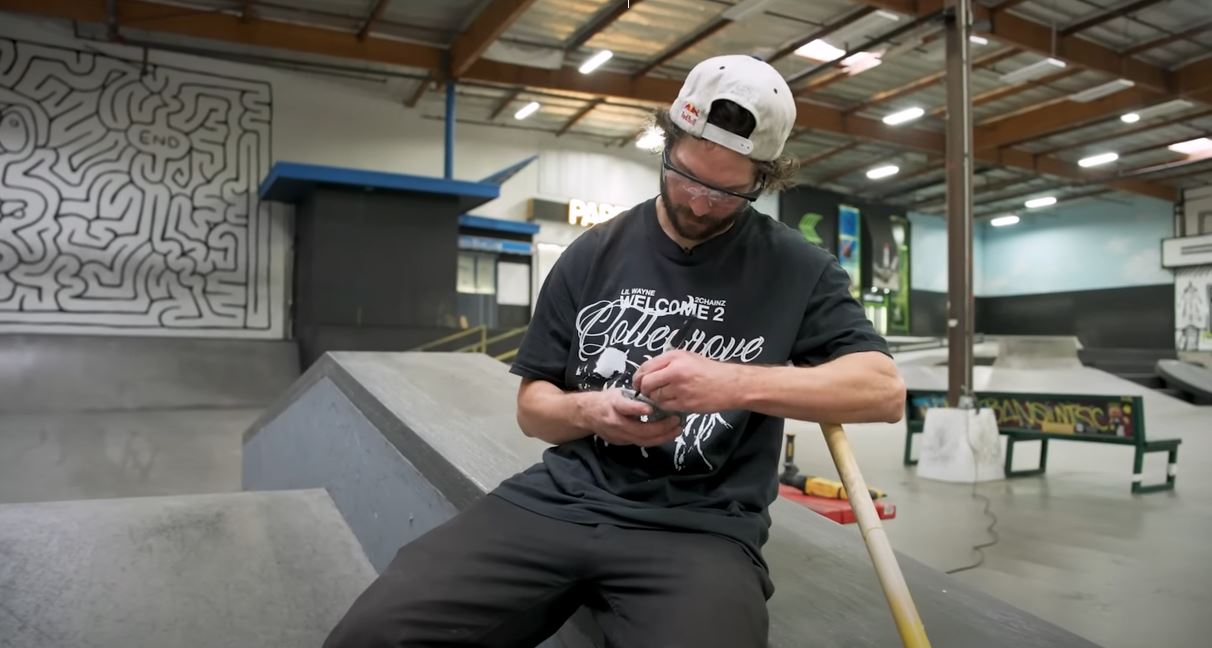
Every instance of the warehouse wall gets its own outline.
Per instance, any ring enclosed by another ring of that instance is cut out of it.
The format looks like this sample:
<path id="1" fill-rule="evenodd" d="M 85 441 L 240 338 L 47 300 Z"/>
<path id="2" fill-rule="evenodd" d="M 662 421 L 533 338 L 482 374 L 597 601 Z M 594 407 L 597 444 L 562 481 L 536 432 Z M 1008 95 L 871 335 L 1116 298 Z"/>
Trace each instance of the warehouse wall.
<path id="1" fill-rule="evenodd" d="M 443 169 L 442 122 L 401 104 L 406 88 L 151 50 L 144 70 L 141 49 L 74 39 L 68 24 L 6 14 L 0 26 L 0 168 L 6 175 L 4 224 L 0 226 L 0 332 L 60 332 L 221 337 L 282 337 L 285 333 L 285 299 L 292 224 L 288 210 L 258 203 L 255 190 L 273 162 L 279 160 L 438 176 Z M 629 205 L 656 195 L 659 158 L 632 147 L 610 147 L 570 134 L 560 138 L 540 133 L 463 124 L 456 128 L 454 177 L 474 181 L 534 154 L 540 158 L 503 185 L 501 198 L 476 210 L 477 215 L 524 220 L 531 197 L 565 202 L 572 198 Z M 548 238 L 564 243 L 579 232 L 555 226 Z M 36 171 L 46 161 L 53 173 Z"/>
<path id="2" fill-rule="evenodd" d="M 974 241 L 974 283 L 976 299 L 976 330 L 981 333 L 1076 335 L 1088 346 L 1165 347 L 1173 345 L 1173 273 L 1160 267 L 1160 242 L 1173 231 L 1172 205 L 1159 200 L 1118 196 L 1112 199 L 1092 199 L 1037 212 L 1020 211 L 1020 224 L 994 229 L 985 218 L 977 222 Z M 912 229 L 912 272 L 914 333 L 940 335 L 944 332 L 947 277 L 946 223 L 939 215 L 910 214 Z M 1124 304 L 1134 304 L 1130 314 L 1125 312 Z"/>

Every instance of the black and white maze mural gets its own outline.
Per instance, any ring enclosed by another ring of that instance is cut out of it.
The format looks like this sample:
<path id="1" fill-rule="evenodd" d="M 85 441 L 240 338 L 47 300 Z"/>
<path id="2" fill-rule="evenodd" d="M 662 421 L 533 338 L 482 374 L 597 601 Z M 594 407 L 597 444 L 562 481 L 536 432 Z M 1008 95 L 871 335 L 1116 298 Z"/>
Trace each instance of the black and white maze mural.
<path id="1" fill-rule="evenodd" d="M 96 331 L 147 330 L 164 334 L 228 331 L 255 335 L 281 326 L 282 308 L 272 297 L 270 282 L 276 251 L 269 207 L 258 204 L 256 188 L 270 166 L 272 101 L 269 83 L 202 73 L 13 40 L 0 40 L 0 326 L 23 325 L 24 330 L 67 328 Z"/>

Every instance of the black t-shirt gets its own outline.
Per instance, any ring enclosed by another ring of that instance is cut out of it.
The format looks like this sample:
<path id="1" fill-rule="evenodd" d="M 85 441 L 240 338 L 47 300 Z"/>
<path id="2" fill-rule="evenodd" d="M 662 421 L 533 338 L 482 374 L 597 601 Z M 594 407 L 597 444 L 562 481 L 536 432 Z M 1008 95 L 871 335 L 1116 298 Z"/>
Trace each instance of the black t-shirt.
<path id="1" fill-rule="evenodd" d="M 533 319 L 510 371 L 524 377 L 546 380 L 567 391 L 631 386 L 631 377 L 642 362 L 661 353 L 681 328 L 680 347 L 721 361 L 776 365 L 816 365 L 857 350 L 889 352 L 849 290 L 849 277 L 831 254 L 807 242 L 798 231 L 748 208 L 727 232 L 686 252 L 660 228 L 653 198 L 584 233 L 560 256 L 542 286 Z M 547 449 L 540 463 L 502 483 L 493 493 L 539 514 L 577 523 L 716 533 L 741 543 L 760 566 L 766 566 L 759 550 L 769 535 L 768 507 L 777 495 L 783 419 L 745 411 L 688 414 L 681 437 L 662 447 L 612 446 L 593 435 Z"/>

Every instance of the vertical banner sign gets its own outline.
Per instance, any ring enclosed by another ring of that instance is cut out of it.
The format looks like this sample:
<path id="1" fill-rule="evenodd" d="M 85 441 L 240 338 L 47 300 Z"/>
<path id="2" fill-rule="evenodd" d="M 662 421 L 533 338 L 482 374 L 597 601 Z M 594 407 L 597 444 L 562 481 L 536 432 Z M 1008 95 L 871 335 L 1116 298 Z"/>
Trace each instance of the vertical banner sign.
<path id="1" fill-rule="evenodd" d="M 841 266 L 850 275 L 851 293 L 857 299 L 861 293 L 861 280 L 860 276 L 861 262 L 861 254 L 860 213 L 857 208 L 846 205 L 839 205 L 838 242 L 838 258 Z"/>
<path id="2" fill-rule="evenodd" d="M 891 220 L 892 235 L 898 250 L 897 258 L 898 262 L 897 273 L 898 279 L 896 288 L 891 295 L 890 309 L 888 321 L 888 332 L 893 333 L 908 334 L 910 330 L 910 299 L 911 289 L 910 285 L 909 230 L 910 224 L 906 218 L 894 216 Z"/>

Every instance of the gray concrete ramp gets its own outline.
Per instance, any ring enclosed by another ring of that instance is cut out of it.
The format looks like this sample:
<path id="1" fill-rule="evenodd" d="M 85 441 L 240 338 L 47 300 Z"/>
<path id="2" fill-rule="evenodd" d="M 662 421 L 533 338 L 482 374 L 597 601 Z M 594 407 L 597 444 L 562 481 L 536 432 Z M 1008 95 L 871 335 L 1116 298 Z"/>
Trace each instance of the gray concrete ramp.
<path id="1" fill-rule="evenodd" d="M 1083 366 L 1078 355 L 1082 345 L 1075 336 L 997 336 L 998 351 L 994 366 L 1013 369 L 1064 369 L 1079 368 Z"/>
<path id="2" fill-rule="evenodd" d="M 211 408 L 240 408 L 261 407 L 273 401 L 297 379 L 300 373 L 297 347 L 290 341 L 61 335 L 0 334 L 0 412 L 8 414 L 24 413 Z"/>
<path id="3" fill-rule="evenodd" d="M 374 571 L 325 492 L 314 491 L 244 493 L 0 505 L 0 646 L 7 648 L 151 648 L 290 647 L 317 646 L 374 576 Z"/>
<path id="4" fill-rule="evenodd" d="M 444 521 L 498 483 L 537 461 L 546 444 L 524 437 L 515 422 L 516 377 L 508 374 L 506 366 L 480 354 L 334 353 L 321 358 L 245 435 L 244 487 L 250 489 L 326 487 L 375 566 L 381 569 L 398 547 Z M 774 504 L 772 537 L 765 550 L 777 591 L 771 602 L 771 645 L 778 648 L 896 646 L 900 642 L 857 527 L 838 525 L 802 507 L 779 500 Z M 1094 645 L 1058 627 L 963 585 L 946 575 L 902 555 L 901 562 L 934 646 L 1078 647 Z M 564 645 L 585 646 L 594 632 L 583 617 L 560 632 Z"/>

